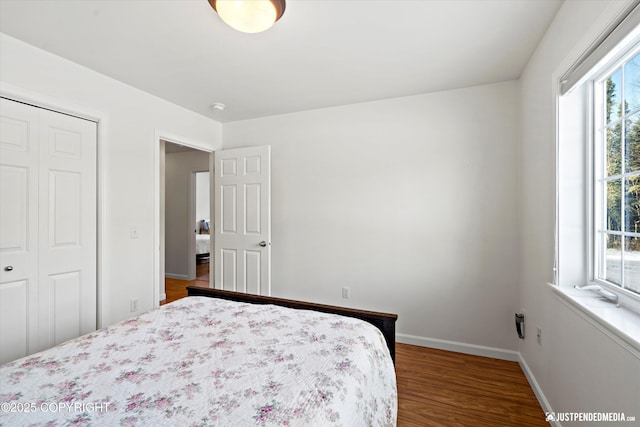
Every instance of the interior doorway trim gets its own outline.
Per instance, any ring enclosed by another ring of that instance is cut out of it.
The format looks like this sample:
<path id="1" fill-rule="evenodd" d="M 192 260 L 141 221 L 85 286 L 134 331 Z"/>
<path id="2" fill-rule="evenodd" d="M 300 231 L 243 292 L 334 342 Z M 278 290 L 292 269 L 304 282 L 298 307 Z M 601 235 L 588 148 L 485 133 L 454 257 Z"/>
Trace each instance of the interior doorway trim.
<path id="1" fill-rule="evenodd" d="M 213 177 L 213 156 L 214 150 L 204 142 L 200 141 L 195 141 L 185 137 L 161 130 L 155 128 L 154 149 L 154 254 L 153 291 L 153 301 L 154 307 L 159 306 L 159 302 L 167 297 L 161 291 L 161 287 L 164 291 L 164 271 L 161 271 L 162 264 L 160 259 L 161 253 L 164 243 L 160 237 L 161 219 L 160 192 L 161 188 L 160 177 L 160 146 L 162 141 L 168 142 L 192 148 L 204 152 L 209 153 L 210 157 L 209 162 L 209 171 Z M 211 287 L 213 275 L 210 274 L 210 285 Z"/>
<path id="2" fill-rule="evenodd" d="M 97 220 L 96 228 L 97 232 L 96 263 L 97 305 L 96 310 L 96 325 L 98 329 L 110 325 L 111 303 L 109 297 L 109 279 L 108 271 L 105 267 L 108 263 L 107 255 L 108 239 L 108 233 L 106 233 L 106 173 L 106 142 L 108 138 L 108 115 L 58 98 L 52 97 L 3 82 L 0 82 L 0 96 L 37 107 L 73 116 L 97 123 L 96 177 L 97 181 L 97 204 L 96 208 Z"/>

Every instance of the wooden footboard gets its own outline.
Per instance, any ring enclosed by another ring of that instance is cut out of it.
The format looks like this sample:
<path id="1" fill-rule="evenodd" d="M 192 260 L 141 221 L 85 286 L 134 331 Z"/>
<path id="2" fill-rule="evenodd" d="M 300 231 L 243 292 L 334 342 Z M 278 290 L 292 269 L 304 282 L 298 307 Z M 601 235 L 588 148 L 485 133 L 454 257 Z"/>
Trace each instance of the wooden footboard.
<path id="1" fill-rule="evenodd" d="M 382 333 L 386 341 L 392 359 L 395 365 L 395 325 L 397 318 L 396 314 L 383 313 L 326 305 L 294 300 L 235 292 L 194 286 L 187 286 L 188 296 L 202 296 L 256 304 L 270 304 L 282 306 L 290 308 L 311 310 L 361 319 L 377 327 Z"/>

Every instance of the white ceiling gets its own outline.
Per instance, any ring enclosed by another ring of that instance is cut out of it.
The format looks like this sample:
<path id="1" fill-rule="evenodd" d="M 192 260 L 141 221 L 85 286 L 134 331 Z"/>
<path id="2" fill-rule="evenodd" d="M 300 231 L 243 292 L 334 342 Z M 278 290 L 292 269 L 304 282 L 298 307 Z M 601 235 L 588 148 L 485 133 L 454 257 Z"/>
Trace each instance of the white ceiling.
<path id="1" fill-rule="evenodd" d="M 196 112 L 224 122 L 490 83 L 518 78 L 563 0 L 288 0 L 284 17 L 267 32 L 256 34 L 244 34 L 231 29 L 220 20 L 206 0 L 83 0 L 0 0 L 0 31 Z M 222 102 L 228 107 L 222 113 L 209 110 L 212 102 Z"/>

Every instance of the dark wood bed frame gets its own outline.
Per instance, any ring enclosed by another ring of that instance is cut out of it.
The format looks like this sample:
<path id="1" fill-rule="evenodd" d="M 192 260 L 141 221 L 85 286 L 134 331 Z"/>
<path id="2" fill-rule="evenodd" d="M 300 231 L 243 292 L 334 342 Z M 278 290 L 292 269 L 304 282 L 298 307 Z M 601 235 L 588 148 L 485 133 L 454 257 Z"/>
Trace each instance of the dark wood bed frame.
<path id="1" fill-rule="evenodd" d="M 361 319 L 377 327 L 382 333 L 386 341 L 392 359 L 395 365 L 395 325 L 397 318 L 396 314 L 383 313 L 326 305 L 294 300 L 235 292 L 215 289 L 205 287 L 187 286 L 188 296 L 200 296 L 216 298 L 248 303 L 261 304 L 272 304 L 297 309 L 304 309 L 334 314 Z"/>

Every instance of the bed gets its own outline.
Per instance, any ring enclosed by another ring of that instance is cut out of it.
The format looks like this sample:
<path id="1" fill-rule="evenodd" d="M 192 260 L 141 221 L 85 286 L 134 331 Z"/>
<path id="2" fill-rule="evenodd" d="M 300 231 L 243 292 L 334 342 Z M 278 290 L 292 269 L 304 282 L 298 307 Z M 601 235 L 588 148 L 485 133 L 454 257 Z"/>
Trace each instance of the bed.
<path id="1" fill-rule="evenodd" d="M 196 264 L 208 263 L 210 259 L 210 232 L 211 234 L 210 219 L 203 219 L 196 222 L 196 246 L 195 250 L 196 256 Z"/>
<path id="2" fill-rule="evenodd" d="M 199 264 L 209 262 L 210 256 L 210 234 L 196 234 L 196 262 Z"/>
<path id="3" fill-rule="evenodd" d="M 33 425 L 169 425 L 192 426 L 394 426 L 397 413 L 397 393 L 390 340 L 389 333 L 395 329 L 395 315 L 363 311 L 193 287 L 188 297 L 34 355 L 0 366 L 0 424 L 8 426 Z"/>

